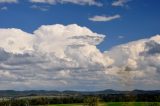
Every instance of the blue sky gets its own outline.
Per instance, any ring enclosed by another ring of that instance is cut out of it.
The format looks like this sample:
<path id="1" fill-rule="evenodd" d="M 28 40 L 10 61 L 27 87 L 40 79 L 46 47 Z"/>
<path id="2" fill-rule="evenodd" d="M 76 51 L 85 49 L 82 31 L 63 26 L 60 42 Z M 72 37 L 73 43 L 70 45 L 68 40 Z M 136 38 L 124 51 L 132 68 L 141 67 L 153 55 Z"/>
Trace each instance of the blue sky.
<path id="1" fill-rule="evenodd" d="M 42 25 L 51 24 L 65 24 L 63 25 L 71 24 L 75 23 L 81 26 L 86 26 L 92 30 L 92 31 L 106 35 L 106 39 L 97 47 L 102 51 L 109 49 L 114 46 L 117 45 L 122 44 L 127 42 L 152 36 L 160 33 L 159 26 L 160 28 L 160 11 L 159 13 L 160 7 L 160 1 L 158 0 L 131 0 L 128 2 L 123 5 L 125 6 L 112 6 L 112 3 L 117 0 L 99 0 L 98 2 L 104 3 L 103 4 L 103 6 L 98 6 L 92 5 L 94 6 L 83 5 L 71 4 L 73 3 L 58 4 L 58 3 L 53 5 L 41 3 L 32 3 L 26 0 L 19 0 L 19 2 L 17 3 L 0 3 L 0 7 L 7 7 L 7 10 L 1 10 L 0 13 L 0 28 L 19 28 L 27 32 L 31 33 L 36 29 Z M 89 20 L 88 18 L 98 15 L 112 16 L 117 14 L 121 15 L 120 16 L 120 18 L 113 20 L 105 22 L 94 22 Z M 32 8 L 30 7 L 34 5 L 38 6 L 42 8 L 47 8 L 47 10 L 43 11 L 39 9 Z M 123 36 L 123 38 L 119 38 L 119 36 Z"/>

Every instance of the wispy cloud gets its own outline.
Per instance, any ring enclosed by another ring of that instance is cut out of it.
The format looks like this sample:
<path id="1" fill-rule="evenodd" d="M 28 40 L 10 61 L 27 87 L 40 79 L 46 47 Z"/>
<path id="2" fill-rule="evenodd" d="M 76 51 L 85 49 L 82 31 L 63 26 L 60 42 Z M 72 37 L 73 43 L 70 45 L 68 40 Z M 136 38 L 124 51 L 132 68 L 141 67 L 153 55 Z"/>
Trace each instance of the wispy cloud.
<path id="1" fill-rule="evenodd" d="M 91 21 L 100 21 L 98 22 L 102 21 L 103 22 L 108 21 L 112 21 L 112 20 L 120 18 L 121 16 L 117 14 L 118 15 L 108 16 L 101 16 L 97 15 L 90 18 L 88 19 Z"/>
<path id="2" fill-rule="evenodd" d="M 104 5 L 100 2 L 95 1 L 97 0 L 30 0 L 30 2 L 35 3 L 45 3 L 53 5 L 54 4 L 58 3 L 62 4 L 67 3 L 71 3 L 79 5 L 93 5 L 98 6 L 102 6 Z"/>
<path id="3" fill-rule="evenodd" d="M 117 0 L 113 2 L 112 5 L 113 6 L 122 6 L 120 7 L 126 6 L 124 5 L 130 1 L 132 0 Z"/>
<path id="4" fill-rule="evenodd" d="M 18 0 L 0 0 L 0 3 L 18 3 Z"/>
<path id="5" fill-rule="evenodd" d="M 1 7 L 0 10 L 8 10 L 8 7 L 4 6 L 5 7 Z"/>
<path id="6" fill-rule="evenodd" d="M 48 11 L 49 7 L 50 6 L 43 6 L 33 5 L 29 8 L 40 10 L 43 11 Z"/>
<path id="7" fill-rule="evenodd" d="M 125 37 L 123 36 L 118 36 L 119 39 L 123 39 Z"/>

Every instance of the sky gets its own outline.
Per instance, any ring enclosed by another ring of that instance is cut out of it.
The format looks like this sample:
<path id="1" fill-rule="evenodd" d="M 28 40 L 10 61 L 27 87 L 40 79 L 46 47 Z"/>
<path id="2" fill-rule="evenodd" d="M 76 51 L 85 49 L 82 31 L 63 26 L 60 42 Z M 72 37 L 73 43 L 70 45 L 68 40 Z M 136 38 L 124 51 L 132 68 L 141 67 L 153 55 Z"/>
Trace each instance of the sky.
<path id="1" fill-rule="evenodd" d="M 160 89 L 160 41 L 160 29 L 159 31 L 160 23 L 160 11 L 160 0 L 134 0 L 0 0 L 0 90 L 12 89 L 17 90 L 37 90 L 41 89 L 50 90 L 101 90 L 105 89 L 126 90 L 140 89 L 155 90 Z"/>

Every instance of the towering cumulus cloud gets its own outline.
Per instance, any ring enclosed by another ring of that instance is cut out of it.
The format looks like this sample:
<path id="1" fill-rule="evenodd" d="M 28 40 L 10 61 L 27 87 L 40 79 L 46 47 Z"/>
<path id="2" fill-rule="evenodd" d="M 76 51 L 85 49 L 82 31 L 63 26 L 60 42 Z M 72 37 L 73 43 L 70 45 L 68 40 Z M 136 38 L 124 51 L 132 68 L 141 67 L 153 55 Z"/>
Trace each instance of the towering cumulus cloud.
<path id="1" fill-rule="evenodd" d="M 128 43 L 128 44 L 121 45 L 114 47 L 109 51 L 106 52 L 105 55 L 108 56 L 114 60 L 114 62 L 106 71 L 106 72 L 109 76 L 110 74 L 114 76 L 119 77 L 120 81 L 125 85 L 130 85 L 129 87 L 133 88 L 132 89 L 136 87 L 138 88 L 155 89 L 159 89 L 160 85 L 160 77 L 159 79 L 160 72 L 159 74 L 160 68 L 159 69 L 160 63 L 160 36 L 158 35 L 149 39 L 145 39 Z"/>
<path id="2" fill-rule="evenodd" d="M 65 90 L 63 89 L 84 90 L 94 90 L 110 88 L 117 89 L 123 89 L 129 85 L 129 89 L 141 88 L 144 89 L 159 89 L 160 85 L 159 81 L 160 65 L 160 36 L 158 35 L 149 39 L 145 39 L 114 47 L 110 50 L 103 53 L 95 46 L 102 42 L 105 35 L 99 34 L 93 32 L 89 29 L 85 27 L 81 27 L 75 24 L 65 26 L 63 25 L 57 24 L 55 25 L 44 25 L 39 28 L 32 33 L 34 34 L 30 34 L 18 29 L 0 29 L 0 89 L 14 89 L 18 90 L 31 89 L 58 89 Z"/>

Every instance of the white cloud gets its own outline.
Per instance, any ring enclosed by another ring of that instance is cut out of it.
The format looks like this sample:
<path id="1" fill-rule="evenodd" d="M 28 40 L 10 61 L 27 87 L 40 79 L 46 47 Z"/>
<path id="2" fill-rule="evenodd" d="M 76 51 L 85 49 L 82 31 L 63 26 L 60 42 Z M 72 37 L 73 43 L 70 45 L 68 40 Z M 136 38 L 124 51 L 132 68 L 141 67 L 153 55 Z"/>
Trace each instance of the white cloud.
<path id="1" fill-rule="evenodd" d="M 113 75 L 120 77 L 120 78 L 122 82 L 120 83 L 123 83 L 128 86 L 130 84 L 131 86 L 129 87 L 135 88 L 135 85 L 140 84 L 144 86 L 148 85 L 147 89 L 151 88 L 154 89 L 159 89 L 158 86 L 160 86 L 160 83 L 156 83 L 159 81 L 160 81 L 159 75 L 160 67 L 160 44 L 160 36 L 158 35 L 149 39 L 145 39 L 137 41 L 131 42 L 127 44 L 117 46 L 108 51 L 107 50 L 105 55 L 110 57 L 110 58 L 114 60 L 114 62 L 110 67 L 110 71 L 112 71 Z M 106 70 L 106 73 L 109 74 L 108 70 Z M 154 86 L 154 84 L 157 84 L 157 86 Z M 148 86 L 151 85 L 152 87 Z M 142 83 L 145 82 L 147 83 Z"/>
<path id="2" fill-rule="evenodd" d="M 93 75 L 93 73 L 98 73 L 97 71 L 103 68 L 106 63 L 103 55 L 95 46 L 100 43 L 103 39 L 105 35 L 98 34 L 93 32 L 85 27 L 81 27 L 75 24 L 66 26 L 61 25 L 57 24 L 57 25 L 42 26 L 31 34 L 24 32 L 18 29 L 0 29 L 0 46 L 1 50 L 0 54 L 0 72 L 4 73 L 8 73 L 6 78 L 1 76 L 5 76 L 0 73 L 1 77 L 0 84 L 4 86 L 2 87 L 1 85 L 0 89 L 16 89 L 21 86 L 27 89 L 36 89 L 43 88 L 46 84 L 53 83 L 49 85 L 44 89 L 54 89 L 55 85 L 60 88 L 64 89 L 64 88 L 68 87 L 72 89 L 76 89 L 78 79 L 82 79 L 82 73 L 83 74 L 87 73 L 90 75 L 84 75 L 88 80 L 87 82 L 85 78 L 80 84 L 85 83 L 87 85 L 88 81 L 90 82 L 90 78 L 86 77 Z M 9 82 L 10 86 L 8 85 L 3 85 L 3 81 Z M 92 77 L 91 79 L 98 80 L 96 77 Z M 40 82 L 44 82 L 46 83 L 38 83 Z M 11 88 L 6 88 L 9 86 Z"/>
<path id="3" fill-rule="evenodd" d="M 44 25 L 39 28 L 32 33 L 34 34 L 30 34 L 18 29 L 0 29 L 0 85 L 0 89 L 14 89 L 18 90 L 31 89 L 55 89 L 62 90 L 66 89 L 81 90 L 94 90 L 111 88 L 116 89 L 159 89 L 160 85 L 159 81 L 160 67 L 160 36 L 158 35 L 149 39 L 145 39 L 114 47 L 110 50 L 103 53 L 99 51 L 96 46 L 103 41 L 104 35 L 98 34 L 85 27 L 81 27 L 75 24 L 65 26 L 63 25 L 57 24 L 55 25 Z"/>
<path id="4" fill-rule="evenodd" d="M 119 39 L 123 39 L 125 37 L 123 36 L 118 36 Z"/>
<path id="5" fill-rule="evenodd" d="M 17 3 L 19 1 L 17 0 L 0 0 L 0 3 Z"/>
<path id="6" fill-rule="evenodd" d="M 44 3 L 51 4 L 55 4 L 56 2 L 56 0 L 30 0 L 30 2 L 37 3 Z"/>
<path id="7" fill-rule="evenodd" d="M 117 0 L 113 2 L 112 5 L 113 6 L 122 6 L 122 7 L 127 3 L 132 0 Z"/>
<path id="8" fill-rule="evenodd" d="M 81 5 L 92 5 L 99 6 L 103 6 L 103 4 L 99 2 L 98 2 L 95 0 L 30 0 L 30 2 L 37 3 L 43 3 L 52 4 L 61 3 L 62 4 L 67 3 L 71 3 Z"/>
<path id="9" fill-rule="evenodd" d="M 117 14 L 118 15 L 108 16 L 99 16 L 97 15 L 88 19 L 91 21 L 97 21 L 101 22 L 102 21 L 103 22 L 108 21 L 112 21 L 112 20 L 120 18 L 121 16 Z"/>
<path id="10" fill-rule="evenodd" d="M 43 11 L 48 11 L 49 10 L 49 6 L 44 6 L 32 5 L 30 8 Z"/>
<path id="11" fill-rule="evenodd" d="M 8 10 L 8 7 L 4 6 L 5 7 L 1 7 L 0 10 Z"/>
<path id="12" fill-rule="evenodd" d="M 22 53 L 26 51 L 31 51 L 33 49 L 31 43 L 32 45 L 32 39 L 31 34 L 26 33 L 19 29 L 15 29 L 13 28 L 11 29 L 0 29 L 0 48 L 3 48 L 5 51 L 15 53 Z"/>

